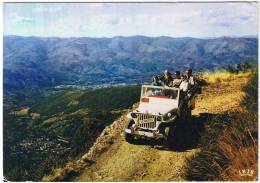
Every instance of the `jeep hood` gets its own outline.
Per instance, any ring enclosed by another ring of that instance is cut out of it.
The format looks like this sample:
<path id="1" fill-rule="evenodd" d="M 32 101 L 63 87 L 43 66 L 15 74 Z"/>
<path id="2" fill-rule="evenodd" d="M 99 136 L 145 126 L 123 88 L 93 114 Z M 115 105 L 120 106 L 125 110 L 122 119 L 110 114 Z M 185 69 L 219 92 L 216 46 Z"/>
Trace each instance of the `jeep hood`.
<path id="1" fill-rule="evenodd" d="M 178 108 L 178 101 L 176 100 L 167 99 L 163 99 L 151 97 L 149 97 L 149 101 L 147 102 L 140 102 L 138 109 L 138 113 L 144 113 L 154 115 L 163 115 L 174 109 Z"/>

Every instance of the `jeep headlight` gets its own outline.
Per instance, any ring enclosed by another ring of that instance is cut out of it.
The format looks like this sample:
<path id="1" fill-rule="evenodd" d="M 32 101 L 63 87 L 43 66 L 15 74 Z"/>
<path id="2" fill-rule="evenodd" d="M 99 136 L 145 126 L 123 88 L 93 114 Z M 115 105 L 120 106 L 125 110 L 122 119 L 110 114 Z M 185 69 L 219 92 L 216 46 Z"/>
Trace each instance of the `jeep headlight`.
<path id="1" fill-rule="evenodd" d="M 170 113 L 171 112 L 167 113 L 167 117 L 169 118 L 173 115 Z"/>
<path id="2" fill-rule="evenodd" d="M 163 120 L 166 121 L 170 119 L 174 114 L 173 112 L 169 112 L 167 113 L 163 116 Z"/>
<path id="3" fill-rule="evenodd" d="M 136 113 L 132 113 L 130 114 L 132 118 L 136 118 L 137 116 L 137 114 Z"/>

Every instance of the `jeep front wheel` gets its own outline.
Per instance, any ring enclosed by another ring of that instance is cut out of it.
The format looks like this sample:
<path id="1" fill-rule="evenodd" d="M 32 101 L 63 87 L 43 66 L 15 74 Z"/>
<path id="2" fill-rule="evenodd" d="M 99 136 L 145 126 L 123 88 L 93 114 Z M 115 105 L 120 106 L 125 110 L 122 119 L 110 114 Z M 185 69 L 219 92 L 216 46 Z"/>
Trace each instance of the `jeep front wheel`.
<path id="1" fill-rule="evenodd" d="M 129 143 L 133 143 L 134 141 L 134 136 L 131 134 L 125 132 L 124 134 L 125 138 L 125 140 Z M 125 128 L 127 129 L 131 129 L 131 128 L 134 124 L 135 123 L 134 120 L 133 121 L 132 119 L 128 121 Z"/>

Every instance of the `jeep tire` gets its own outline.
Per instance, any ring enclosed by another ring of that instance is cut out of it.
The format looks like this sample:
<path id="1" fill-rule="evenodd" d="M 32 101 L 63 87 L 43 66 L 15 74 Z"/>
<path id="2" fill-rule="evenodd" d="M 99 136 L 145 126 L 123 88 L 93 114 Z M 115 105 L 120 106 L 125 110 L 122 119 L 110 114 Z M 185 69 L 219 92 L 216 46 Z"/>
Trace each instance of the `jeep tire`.
<path id="1" fill-rule="evenodd" d="M 135 140 L 133 135 L 125 132 L 124 134 L 125 140 L 129 143 L 134 143 L 134 139 Z M 135 122 L 134 121 L 133 119 L 130 119 L 127 123 L 125 128 L 127 129 L 131 129 L 131 128 Z"/>

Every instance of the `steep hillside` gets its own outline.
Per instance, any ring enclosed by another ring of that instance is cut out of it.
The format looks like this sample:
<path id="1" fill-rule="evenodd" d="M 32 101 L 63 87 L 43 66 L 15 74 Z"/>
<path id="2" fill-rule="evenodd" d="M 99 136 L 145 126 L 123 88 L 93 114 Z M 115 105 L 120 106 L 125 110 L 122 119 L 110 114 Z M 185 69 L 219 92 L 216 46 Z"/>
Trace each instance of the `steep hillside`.
<path id="1" fill-rule="evenodd" d="M 61 166 L 70 159 L 80 156 L 85 153 L 93 144 L 104 128 L 124 113 L 125 109 L 130 107 L 139 100 L 140 90 L 140 86 L 127 86 L 93 90 L 67 91 L 61 91 L 54 94 L 38 93 L 21 93 L 14 95 L 5 96 L 4 101 L 4 118 L 3 122 L 4 138 L 4 174 L 7 179 L 11 181 L 39 181 L 45 174 L 49 174 L 52 168 Z"/>
<path id="2" fill-rule="evenodd" d="M 204 87 L 196 102 L 196 108 L 193 112 L 193 125 L 180 128 L 176 131 L 177 135 L 176 145 L 171 149 L 163 147 L 161 141 L 140 141 L 140 143 L 135 145 L 127 143 L 123 137 L 123 131 L 126 120 L 125 115 L 117 120 L 110 126 L 106 128 L 87 154 L 77 161 L 69 163 L 63 168 L 55 170 L 52 175 L 43 178 L 44 181 L 72 180 L 77 181 L 176 181 L 187 180 L 186 169 L 189 164 L 187 160 L 192 158 L 201 151 L 199 144 L 201 135 L 206 131 L 205 123 L 213 118 L 220 118 L 225 113 L 233 111 L 235 109 L 242 109 L 241 103 L 245 95 L 243 88 L 247 83 L 248 79 L 248 74 L 242 74 L 234 77 L 226 78 L 215 83 L 212 83 Z"/>
<path id="3" fill-rule="evenodd" d="M 256 38 L 237 38 L 223 37 L 211 39 L 183 38 L 159 37 L 154 38 L 142 36 L 105 38 L 46 38 L 32 37 L 4 36 L 4 84 L 5 90 L 9 89 L 26 88 L 33 88 L 51 86 L 55 86 L 61 84 L 71 84 L 75 85 L 79 84 L 90 85 L 113 83 L 139 83 L 150 80 L 151 75 L 155 73 L 160 73 L 167 68 L 174 71 L 177 69 L 180 70 L 190 67 L 196 70 L 213 70 L 217 68 L 221 68 L 225 65 L 234 65 L 250 59 L 255 65 L 257 61 L 257 52 L 258 42 Z"/>

